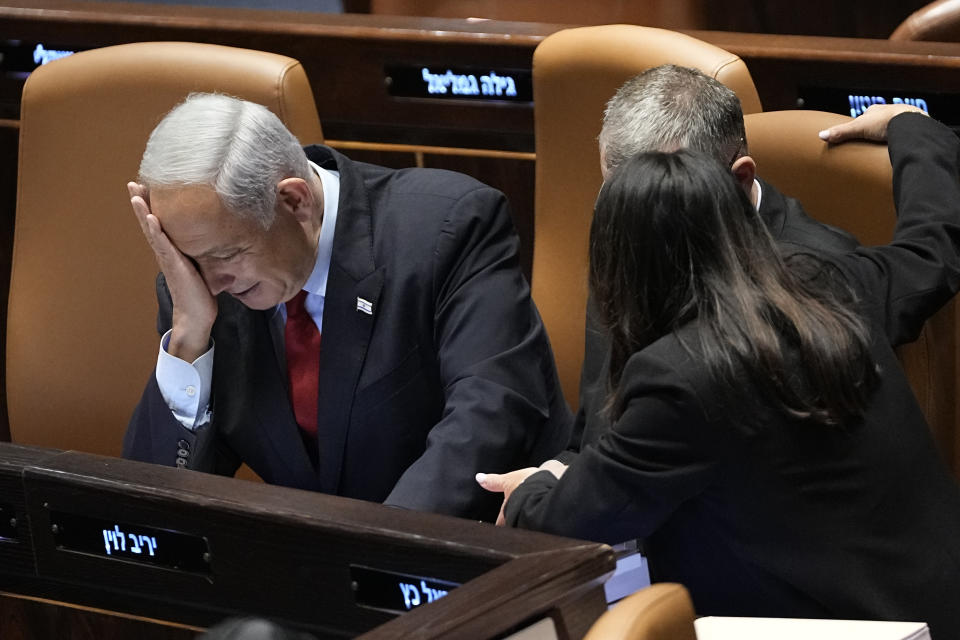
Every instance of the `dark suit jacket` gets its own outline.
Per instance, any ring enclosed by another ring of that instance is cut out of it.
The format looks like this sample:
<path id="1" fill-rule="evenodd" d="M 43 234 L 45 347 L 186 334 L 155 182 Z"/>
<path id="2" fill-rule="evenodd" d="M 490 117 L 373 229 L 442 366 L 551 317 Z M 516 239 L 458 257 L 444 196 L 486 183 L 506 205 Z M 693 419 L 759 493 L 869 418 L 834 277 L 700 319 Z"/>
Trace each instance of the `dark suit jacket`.
<path id="1" fill-rule="evenodd" d="M 904 318 L 911 322 L 918 309 L 930 313 L 960 287 L 960 190 L 957 178 L 960 144 L 951 131 L 928 118 L 907 113 L 890 122 L 889 137 L 900 216 L 894 243 L 828 257 L 862 296 L 862 309 L 872 326 L 871 352 L 881 371 L 881 382 L 862 421 L 842 427 L 824 427 L 793 419 L 766 402 L 744 374 L 742 395 L 709 377 L 698 354 L 695 323 L 631 356 L 621 377 L 627 409 L 614 425 L 593 439 L 575 456 L 560 482 L 545 471 L 532 476 L 517 489 L 507 505 L 507 522 L 552 533 L 609 542 L 644 537 L 653 580 L 682 582 L 690 591 L 698 614 L 908 620 L 928 621 L 933 637 L 960 638 L 960 491 L 939 457 L 926 424 L 889 343 Z"/>
<path id="2" fill-rule="evenodd" d="M 518 241 L 503 194 L 462 175 L 438 170 L 394 170 L 353 162 L 327 147 L 308 147 L 309 159 L 340 174 L 339 208 L 325 304 L 320 364 L 318 464 L 314 467 L 294 420 L 288 398 L 286 376 L 270 333 L 270 312 L 253 311 L 223 294 L 213 336 L 216 344 L 212 396 L 213 421 L 192 433 L 177 422 L 163 400 L 152 375 L 128 429 L 123 448 L 126 457 L 172 465 L 185 451 L 188 468 L 231 475 L 243 461 L 269 483 L 388 503 L 408 508 L 476 518 L 495 518 L 499 497 L 482 491 L 472 477 L 477 471 L 508 470 L 542 461 L 567 442 L 571 417 L 560 392 L 550 346 L 518 262 Z M 165 332 L 171 324 L 171 303 L 161 277 L 158 287 L 160 332 Z M 357 309 L 360 297 L 372 304 L 372 316 Z"/>

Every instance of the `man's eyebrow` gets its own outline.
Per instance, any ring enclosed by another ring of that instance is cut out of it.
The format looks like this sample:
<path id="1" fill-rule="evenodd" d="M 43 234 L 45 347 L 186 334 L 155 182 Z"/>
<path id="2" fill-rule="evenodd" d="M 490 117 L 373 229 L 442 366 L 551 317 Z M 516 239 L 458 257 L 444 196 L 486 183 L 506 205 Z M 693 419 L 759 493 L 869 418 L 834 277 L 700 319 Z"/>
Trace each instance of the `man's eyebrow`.
<path id="1" fill-rule="evenodd" d="M 239 245 L 223 245 L 221 246 L 213 247 L 199 254 L 192 256 L 195 259 L 214 257 L 225 254 L 227 255 L 242 250 Z"/>

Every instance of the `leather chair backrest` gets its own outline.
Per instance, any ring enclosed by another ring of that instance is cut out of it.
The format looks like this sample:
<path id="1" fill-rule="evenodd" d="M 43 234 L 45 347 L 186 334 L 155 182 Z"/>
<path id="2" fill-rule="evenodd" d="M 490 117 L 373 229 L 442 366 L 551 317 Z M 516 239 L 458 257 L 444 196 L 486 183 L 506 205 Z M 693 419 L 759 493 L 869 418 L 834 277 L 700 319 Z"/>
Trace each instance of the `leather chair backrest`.
<path id="1" fill-rule="evenodd" d="M 948 42 L 960 42 L 960 0 L 938 0 L 922 7 L 906 18 L 894 31 L 890 36 L 891 40 L 935 41 Z"/>
<path id="2" fill-rule="evenodd" d="M 798 199 L 810 215 L 819 220 L 850 231 L 865 245 L 885 244 L 891 239 L 896 220 L 891 180 L 892 173 L 886 145 L 866 142 L 850 142 L 838 145 L 827 145 L 817 137 L 817 132 L 830 126 L 850 120 L 849 116 L 813 111 L 790 110 L 746 115 L 745 122 L 750 155 L 757 161 L 758 174 L 788 195 Z M 898 355 L 946 462 L 957 472 L 957 463 L 960 452 L 960 413 L 957 390 L 957 350 L 958 312 L 954 299 L 927 322 L 918 340 L 898 348 Z"/>
<path id="3" fill-rule="evenodd" d="M 626 80 L 649 68 L 670 63 L 696 68 L 733 89 L 740 98 L 745 114 L 762 110 L 750 73 L 739 57 L 717 47 L 676 32 L 631 25 L 608 25 L 561 30 L 547 37 L 535 50 L 533 64 L 536 151 L 535 232 L 532 292 L 551 340 L 565 396 L 573 408 L 577 407 L 580 370 L 583 358 L 588 261 L 588 237 L 594 202 L 602 182 L 597 140 L 606 103 Z"/>
<path id="4" fill-rule="evenodd" d="M 590 628 L 583 640 L 696 640 L 693 605 L 686 589 L 681 584 L 667 583 L 658 583 L 643 589 L 623 599 L 603 614 Z"/>
<path id="5" fill-rule="evenodd" d="M 207 44 L 162 42 L 129 44 L 81 52 L 38 68 L 27 80 L 22 97 L 18 193 L 8 315 L 6 380 L 11 437 L 14 442 L 118 456 L 127 422 L 155 363 L 159 346 L 154 288 L 157 266 L 131 210 L 125 184 L 135 178 L 148 135 L 164 114 L 192 91 L 218 91 L 264 104 L 278 115 L 303 143 L 322 142 L 322 132 L 310 84 L 299 61 L 275 54 Z"/>

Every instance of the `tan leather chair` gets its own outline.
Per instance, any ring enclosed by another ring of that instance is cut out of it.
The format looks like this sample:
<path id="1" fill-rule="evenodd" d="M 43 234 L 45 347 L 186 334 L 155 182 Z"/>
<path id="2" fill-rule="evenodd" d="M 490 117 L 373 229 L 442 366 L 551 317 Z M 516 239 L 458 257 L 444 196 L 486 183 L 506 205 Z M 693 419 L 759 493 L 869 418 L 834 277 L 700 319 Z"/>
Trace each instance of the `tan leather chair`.
<path id="1" fill-rule="evenodd" d="M 269 53 L 205 44 L 164 42 L 128 44 L 78 53 L 38 69 L 28 79 L 22 97 L 18 194 L 6 348 L 8 401 L 11 436 L 14 442 L 118 456 L 128 419 L 155 364 L 158 347 L 154 286 L 157 266 L 131 210 L 125 184 L 135 178 L 147 137 L 162 115 L 192 91 L 219 91 L 258 102 L 274 110 L 303 143 L 322 142 L 322 133 L 310 85 L 298 60 Z"/>
<path id="2" fill-rule="evenodd" d="M 665 583 L 658 583 L 641 590 L 623 599 L 602 615 L 590 628 L 583 640 L 696 640 L 694 621 L 694 610 L 687 590 L 681 584 Z"/>
<path id="3" fill-rule="evenodd" d="M 890 36 L 891 40 L 933 41 L 950 42 L 960 42 L 960 0 L 937 0 L 917 10 L 903 21 Z"/>
<path id="4" fill-rule="evenodd" d="M 609 25 L 562 30 L 549 36 L 535 50 L 533 64 L 536 151 L 535 232 L 532 291 L 551 340 L 565 396 L 573 408 L 577 408 L 580 370 L 583 358 L 589 233 L 594 201 L 602 183 L 597 140 L 606 103 L 626 80 L 649 68 L 668 63 L 694 67 L 724 83 L 739 95 L 745 114 L 762 110 L 753 81 L 743 61 L 734 54 L 688 36 L 660 29 L 627 25 Z"/>
<path id="5" fill-rule="evenodd" d="M 835 124 L 850 120 L 849 116 L 820 112 L 798 110 L 760 113 L 745 116 L 745 122 L 750 154 L 757 162 L 758 174 L 775 185 L 783 192 L 800 200 L 809 214 L 820 220 L 851 232 L 865 245 L 883 244 L 891 239 L 896 219 L 891 180 L 892 174 L 886 145 L 864 142 L 850 142 L 839 145 L 827 145 L 818 138 L 817 132 Z M 898 354 L 946 462 L 957 474 L 960 451 L 960 408 L 958 404 L 957 332 L 960 328 L 956 300 L 949 303 L 927 322 L 918 340 L 899 349 Z"/>

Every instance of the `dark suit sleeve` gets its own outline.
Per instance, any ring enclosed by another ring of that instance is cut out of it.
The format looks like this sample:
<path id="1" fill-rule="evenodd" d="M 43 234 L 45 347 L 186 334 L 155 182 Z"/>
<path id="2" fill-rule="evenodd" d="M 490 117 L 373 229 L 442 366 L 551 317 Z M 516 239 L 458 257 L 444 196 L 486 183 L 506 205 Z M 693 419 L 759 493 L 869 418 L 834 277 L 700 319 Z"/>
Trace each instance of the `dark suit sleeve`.
<path id="1" fill-rule="evenodd" d="M 213 436 L 215 432 L 210 423 L 195 430 L 188 429 L 177 420 L 167 405 L 160 391 L 154 371 L 150 375 L 141 399 L 134 411 L 124 438 L 122 454 L 124 458 L 170 466 L 180 466 L 191 469 L 233 475 L 239 465 L 239 458 L 219 450 Z M 172 327 L 172 302 L 162 274 L 157 277 L 156 287 L 158 306 L 157 330 L 161 337 Z"/>
<path id="2" fill-rule="evenodd" d="M 516 489 L 507 504 L 505 515 L 508 524 L 560 535 L 615 544 L 629 539 L 648 536 L 684 501 L 702 492 L 712 481 L 722 446 L 717 437 L 717 427 L 708 423 L 700 409 L 701 401 L 670 362 L 641 351 L 632 357 L 624 371 L 622 382 L 627 403 L 624 413 L 594 444 L 588 445 L 577 455 L 569 458 L 569 467 L 558 482 L 550 472 L 540 472 L 531 476 Z"/>
<path id="3" fill-rule="evenodd" d="M 888 147 L 893 168 L 894 194 L 898 215 L 893 241 L 889 245 L 859 249 L 853 254 L 857 259 L 852 261 L 857 276 L 874 299 L 866 301 L 882 308 L 883 329 L 892 343 L 904 336 L 916 337 L 926 320 L 953 296 L 960 287 L 960 184 L 958 180 L 960 141 L 948 128 L 932 119 L 919 114 L 905 113 L 892 119 L 888 128 Z"/>
<path id="4" fill-rule="evenodd" d="M 434 342 L 438 360 L 439 382 L 444 391 L 444 406 L 441 419 L 429 432 L 425 452 L 406 470 L 385 502 L 413 509 L 488 518 L 496 517 L 500 496 L 484 492 L 474 480 L 476 472 L 502 472 L 530 464 L 533 450 L 555 453 L 565 448 L 569 435 L 570 415 L 559 388 L 553 358 L 542 322 L 530 298 L 529 287 L 519 267 L 517 238 L 504 196 L 496 190 L 480 186 L 463 195 L 451 206 L 436 244 L 434 267 Z"/>

